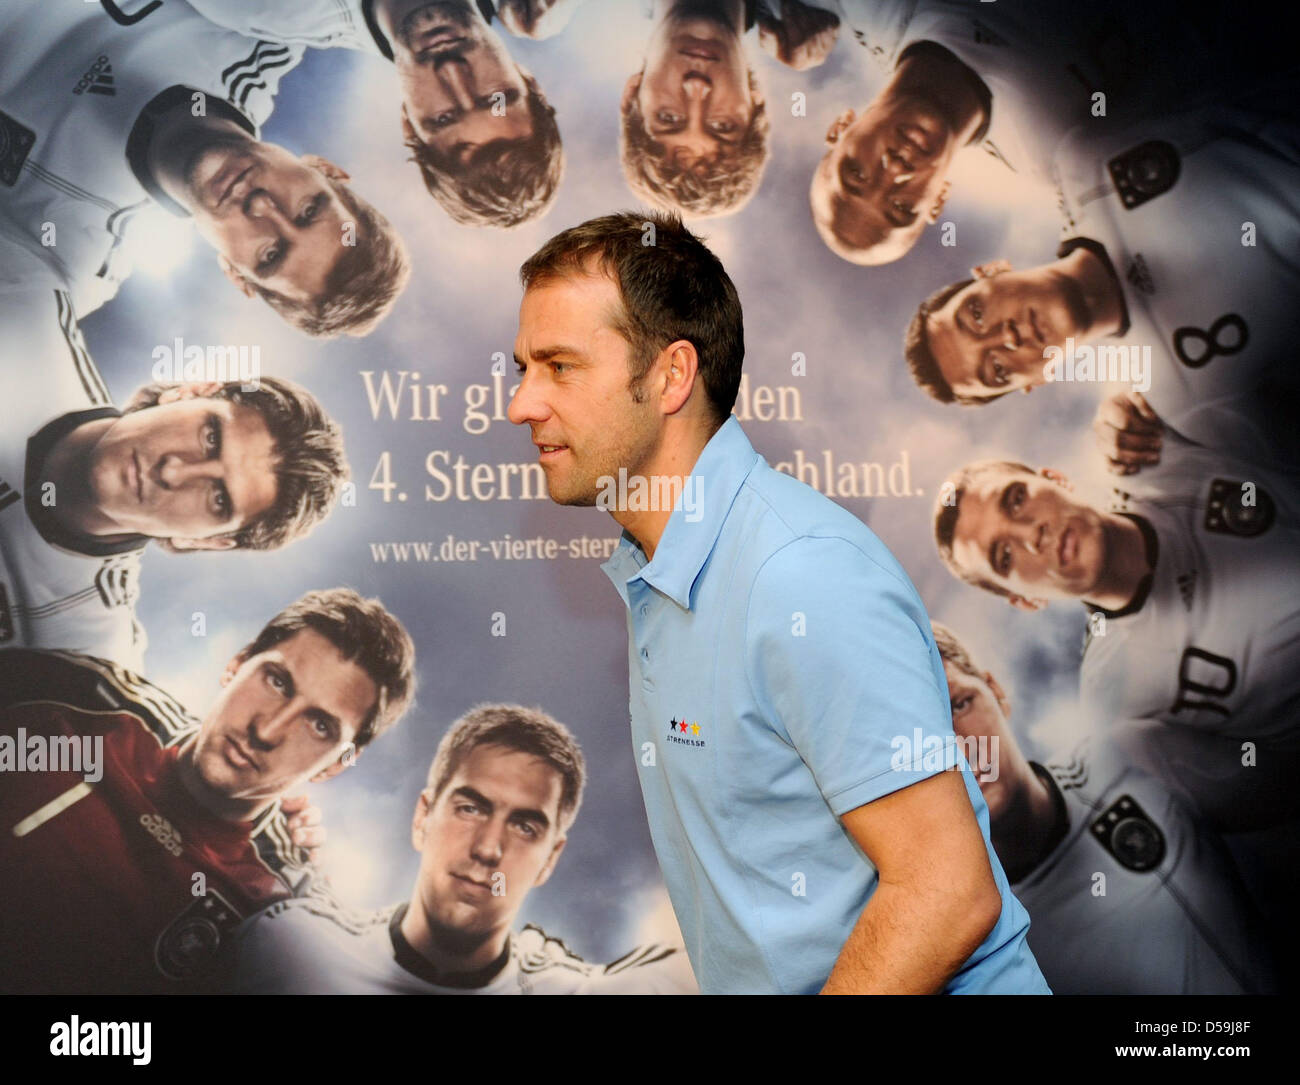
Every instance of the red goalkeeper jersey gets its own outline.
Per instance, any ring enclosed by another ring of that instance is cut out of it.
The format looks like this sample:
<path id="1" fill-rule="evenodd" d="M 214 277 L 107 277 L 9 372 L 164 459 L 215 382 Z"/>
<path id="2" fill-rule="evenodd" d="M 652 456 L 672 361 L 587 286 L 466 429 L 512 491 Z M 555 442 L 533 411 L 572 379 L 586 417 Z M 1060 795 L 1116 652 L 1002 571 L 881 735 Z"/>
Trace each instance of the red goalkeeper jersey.
<path id="1" fill-rule="evenodd" d="M 275 901 L 304 890 L 310 881 L 305 853 L 293 845 L 278 802 L 252 822 L 226 822 L 200 806 L 181 785 L 177 760 L 197 733 L 199 723 L 161 689 L 109 662 L 66 653 L 10 649 L 0 651 L 0 989 L 7 993 L 150 993 L 183 991 L 201 983 L 220 947 L 241 919 Z"/>

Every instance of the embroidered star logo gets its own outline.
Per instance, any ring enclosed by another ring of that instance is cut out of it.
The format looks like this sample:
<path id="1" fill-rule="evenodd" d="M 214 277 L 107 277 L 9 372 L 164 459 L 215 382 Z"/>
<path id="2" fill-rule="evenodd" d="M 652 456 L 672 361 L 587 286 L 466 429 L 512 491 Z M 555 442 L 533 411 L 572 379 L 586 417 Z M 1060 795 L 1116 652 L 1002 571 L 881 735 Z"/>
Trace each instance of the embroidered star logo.
<path id="1" fill-rule="evenodd" d="M 701 729 L 699 724 L 696 722 L 692 724 L 692 732 L 697 735 L 700 733 Z"/>
<path id="2" fill-rule="evenodd" d="M 686 733 L 688 729 L 688 725 L 684 719 L 680 724 L 680 729 L 682 733 Z"/>

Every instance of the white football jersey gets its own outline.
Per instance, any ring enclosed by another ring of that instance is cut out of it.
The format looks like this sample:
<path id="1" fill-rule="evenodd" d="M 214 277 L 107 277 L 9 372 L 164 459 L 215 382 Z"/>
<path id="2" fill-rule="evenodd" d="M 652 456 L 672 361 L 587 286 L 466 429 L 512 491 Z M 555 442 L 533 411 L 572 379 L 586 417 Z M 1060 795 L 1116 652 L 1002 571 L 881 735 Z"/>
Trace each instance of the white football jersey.
<path id="1" fill-rule="evenodd" d="M 1150 718 L 1291 750 L 1300 748 L 1300 499 L 1296 477 L 1263 470 L 1203 449 L 1166 431 L 1160 463 L 1118 483 L 1110 510 L 1136 518 L 1156 550 L 1155 568 L 1144 597 L 1119 612 L 1092 611 L 1081 667 L 1081 694 L 1092 718 Z"/>
<path id="2" fill-rule="evenodd" d="M 373 6 L 361 0 L 295 0 L 291 4 L 280 0 L 188 0 L 189 5 L 211 22 L 249 37 L 299 45 L 310 48 L 345 48 L 387 56 L 389 50 L 373 21 Z"/>
<path id="3" fill-rule="evenodd" d="M 669 994 L 696 993 L 684 950 L 664 945 L 644 945 L 607 966 L 587 963 L 533 924 L 510 936 L 504 964 L 455 986 L 443 985 L 417 973 L 426 967 L 396 932 L 406 905 L 363 914 L 319 899 L 301 898 L 279 902 L 246 921 L 238 931 L 230 975 L 234 994 L 423 994 L 464 995 L 579 994 Z M 398 959 L 405 954 L 409 968 Z"/>
<path id="4" fill-rule="evenodd" d="M 1195 95 L 1199 72 L 1204 73 L 1203 48 L 1195 29 L 1147 13 L 1142 3 L 1123 4 L 1104 1 L 1084 5 L 1075 0 L 997 0 L 996 4 L 969 0 L 837 0 L 845 28 L 878 64 L 891 73 L 903 52 L 920 41 L 931 41 L 949 50 L 981 78 L 992 98 L 989 124 L 977 140 L 983 149 L 1014 171 L 1049 179 L 1053 150 L 1069 130 L 1085 122 L 1105 128 L 1124 117 L 1162 108 Z M 1161 44 L 1158 56 L 1139 44 L 1154 38 Z M 1104 94 L 1104 112 L 1098 115 L 1097 93 Z"/>
<path id="5" fill-rule="evenodd" d="M 43 259 L 57 273 L 83 318 L 113 296 L 130 270 L 123 243 L 130 221 L 154 199 L 173 212 L 185 213 L 159 190 L 143 166 L 142 112 L 165 92 L 192 102 L 198 91 L 209 115 L 223 111 L 254 134 L 270 114 L 280 78 L 301 60 L 302 47 L 251 39 L 216 26 L 180 1 L 36 4 L 11 2 L 0 5 L 0 231 Z"/>
<path id="6" fill-rule="evenodd" d="M 1270 992 L 1275 986 L 1273 967 L 1261 948 L 1267 942 L 1229 857 L 1217 838 L 1198 827 L 1188 808 L 1163 785 L 1115 756 L 1094 753 L 1095 743 L 1085 742 L 1065 757 L 1034 769 L 1063 805 L 1068 824 L 1065 836 L 1031 873 L 1011 887 L 1031 916 L 1028 941 L 1047 981 L 1056 994 L 1234 994 Z"/>
<path id="7" fill-rule="evenodd" d="M 142 672 L 146 637 L 135 616 L 143 542 L 97 543 L 87 538 L 74 538 L 51 519 L 49 505 L 60 496 L 46 488 L 40 469 L 50 446 L 76 424 L 121 413 L 112 405 L 105 385 L 85 347 L 68 294 L 41 268 L 48 285 L 29 279 L 25 290 L 8 289 L 0 282 L 0 398 L 5 416 L 0 431 L 0 647 L 60 648 L 111 660 L 134 672 Z"/>
<path id="8" fill-rule="evenodd" d="M 1300 122 L 1293 107 L 1300 85 L 1294 77 L 1240 101 L 1140 122 L 1112 132 L 1085 123 L 1060 145 L 1054 167 L 1066 238 L 1086 237 L 1105 246 L 1123 292 L 1132 326 L 1112 342 L 1132 349 L 1149 348 L 1152 369 L 1147 400 L 1166 423 L 1196 442 L 1257 461 L 1295 464 L 1286 435 L 1293 425 L 1267 427 L 1271 405 L 1259 394 L 1262 382 L 1291 400 L 1291 411 L 1300 400 L 1300 369 L 1293 363 L 1300 319 L 1295 301 L 1300 295 Z"/>

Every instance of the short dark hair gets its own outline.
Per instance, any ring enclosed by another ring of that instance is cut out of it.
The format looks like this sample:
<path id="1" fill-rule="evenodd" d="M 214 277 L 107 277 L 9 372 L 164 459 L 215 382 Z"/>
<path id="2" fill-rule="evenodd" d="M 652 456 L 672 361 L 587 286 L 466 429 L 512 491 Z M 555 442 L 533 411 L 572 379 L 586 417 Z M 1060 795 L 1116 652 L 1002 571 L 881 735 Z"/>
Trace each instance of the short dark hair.
<path id="1" fill-rule="evenodd" d="M 751 68 L 748 75 L 754 106 L 748 127 L 735 146 L 723 146 L 718 157 L 683 167 L 664 160 L 665 145 L 647 132 L 637 96 L 633 94 L 622 114 L 620 152 L 625 177 L 634 194 L 654 206 L 698 217 L 716 216 L 735 212 L 744 206 L 757 191 L 769 157 L 768 139 L 770 122 L 755 73 Z"/>
<path id="2" fill-rule="evenodd" d="M 272 377 L 259 377 L 255 385 L 246 389 L 241 381 L 227 381 L 211 396 L 257 411 L 272 438 L 277 492 L 270 510 L 224 538 L 232 538 L 239 549 L 273 550 L 307 534 L 332 510 L 340 490 L 350 474 L 344 452 L 340 429 L 310 392 L 289 381 Z M 165 391 L 180 386 L 175 382 L 156 382 L 139 388 L 122 411 L 127 413 L 154 408 Z M 179 553 L 163 539 L 155 539 L 164 549 Z"/>
<path id="3" fill-rule="evenodd" d="M 343 334 L 358 337 L 366 335 L 383 319 L 404 289 L 410 277 L 410 262 L 403 242 L 386 218 L 373 206 L 361 198 L 342 180 L 326 176 L 328 182 L 354 217 L 356 245 L 345 247 L 329 278 L 324 295 L 305 304 L 282 295 L 249 278 L 244 281 L 289 324 L 310 337 L 328 339 Z"/>
<path id="4" fill-rule="evenodd" d="M 735 403 L 744 356 L 743 313 L 736 288 L 716 255 L 672 213 L 628 211 L 595 218 L 556 235 L 522 265 L 520 275 L 525 290 L 547 280 L 591 273 L 592 261 L 618 284 L 623 311 L 615 316 L 615 329 L 631 344 L 631 387 L 637 387 L 660 351 L 679 338 L 691 342 L 698 354 L 700 372 L 716 424 L 722 425 Z"/>
<path id="5" fill-rule="evenodd" d="M 935 506 L 934 533 L 936 544 L 941 560 L 953 575 L 962 581 L 1005 598 L 1011 598 L 1014 593 L 1001 584 L 961 567 L 953 556 L 953 543 L 962 500 L 969 485 L 978 475 L 994 470 L 1005 470 L 1037 477 L 1038 473 L 1028 466 L 1017 461 L 1001 460 L 987 460 L 969 464 L 954 472 L 940 489 L 941 496 Z M 951 501 L 946 497 L 951 484 Z"/>
<path id="6" fill-rule="evenodd" d="M 559 832 L 562 836 L 573 823 L 580 805 L 585 784 L 585 761 L 579 745 L 569 729 L 538 708 L 527 708 L 513 704 L 482 704 L 472 709 L 454 723 L 440 742 L 427 778 L 427 788 L 433 792 L 432 801 L 440 795 L 466 757 L 479 746 L 496 745 L 542 758 L 561 776 L 562 788 L 559 806 Z"/>
<path id="7" fill-rule="evenodd" d="M 410 131 L 404 140 L 421 172 L 427 190 L 455 222 L 465 225 L 509 228 L 538 218 L 553 205 L 564 170 L 564 155 L 554 107 L 549 105 L 535 78 L 520 68 L 527 90 L 527 99 L 533 132 L 526 139 L 493 141 L 476 150 L 464 168 Z"/>
<path id="8" fill-rule="evenodd" d="M 312 630 L 327 639 L 347 661 L 354 662 L 366 672 L 377 688 L 376 702 L 351 742 L 358 751 L 396 723 L 409 706 L 415 686 L 413 641 L 400 621 L 376 598 L 365 599 L 349 588 L 310 591 L 272 618 L 238 656 L 243 661 L 267 651 L 303 630 Z"/>

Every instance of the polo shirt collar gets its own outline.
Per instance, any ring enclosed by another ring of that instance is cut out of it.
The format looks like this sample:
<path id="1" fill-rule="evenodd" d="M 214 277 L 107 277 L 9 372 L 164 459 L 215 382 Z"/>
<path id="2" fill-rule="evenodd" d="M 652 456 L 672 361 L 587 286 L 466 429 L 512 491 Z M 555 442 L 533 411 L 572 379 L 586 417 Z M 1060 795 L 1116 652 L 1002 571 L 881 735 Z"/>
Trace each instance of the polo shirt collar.
<path id="1" fill-rule="evenodd" d="M 741 486 L 760 459 L 734 415 L 711 437 L 693 468 L 683 497 L 694 497 L 694 501 L 684 501 L 671 514 L 652 561 L 647 562 L 642 548 L 626 530 L 612 558 L 601 567 L 629 606 L 628 587 L 638 579 L 689 611 L 692 591 L 702 569 L 716 545 L 725 522 Z"/>

